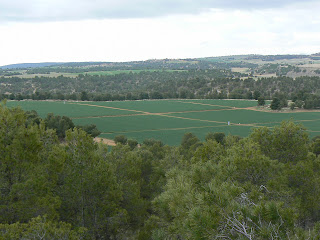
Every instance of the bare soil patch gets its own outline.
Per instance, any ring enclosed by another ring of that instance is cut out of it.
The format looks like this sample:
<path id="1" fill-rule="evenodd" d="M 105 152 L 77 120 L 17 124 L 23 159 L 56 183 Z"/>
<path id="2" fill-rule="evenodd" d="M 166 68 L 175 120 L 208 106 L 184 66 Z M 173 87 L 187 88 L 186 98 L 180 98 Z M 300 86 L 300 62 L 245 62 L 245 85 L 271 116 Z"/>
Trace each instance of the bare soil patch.
<path id="1" fill-rule="evenodd" d="M 104 138 L 97 137 L 93 139 L 95 140 L 94 141 L 98 143 L 103 142 L 101 143 L 105 144 L 109 146 L 116 146 L 116 144 L 113 140 Z"/>
<path id="2" fill-rule="evenodd" d="M 248 68 L 234 67 L 236 68 L 231 68 L 232 73 L 233 72 L 246 73 L 250 72 L 249 71 L 249 68 Z"/>

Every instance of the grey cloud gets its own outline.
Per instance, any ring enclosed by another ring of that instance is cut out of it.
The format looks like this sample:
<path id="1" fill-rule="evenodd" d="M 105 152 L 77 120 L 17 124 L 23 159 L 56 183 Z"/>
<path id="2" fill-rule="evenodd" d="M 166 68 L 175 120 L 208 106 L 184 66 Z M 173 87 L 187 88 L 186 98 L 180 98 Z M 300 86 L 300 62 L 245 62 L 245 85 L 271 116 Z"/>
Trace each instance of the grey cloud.
<path id="1" fill-rule="evenodd" d="M 28 0 L 30 1 L 22 0 L 0 0 L 0 21 L 59 21 L 70 20 L 116 18 L 141 18 L 162 16 L 176 14 L 195 14 L 212 8 L 225 9 L 254 9 L 279 8 L 296 3 L 301 3 L 301 0 L 245 0 L 241 1 L 237 0 Z M 304 3 L 309 2 L 317 2 L 317 0 L 305 0 Z"/>

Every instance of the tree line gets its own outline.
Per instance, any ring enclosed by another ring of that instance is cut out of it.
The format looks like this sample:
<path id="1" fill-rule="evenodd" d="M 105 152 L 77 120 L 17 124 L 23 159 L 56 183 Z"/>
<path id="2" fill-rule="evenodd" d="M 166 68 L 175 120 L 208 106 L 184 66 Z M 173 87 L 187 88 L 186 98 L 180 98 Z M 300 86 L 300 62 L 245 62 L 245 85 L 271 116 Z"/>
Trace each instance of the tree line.
<path id="1" fill-rule="evenodd" d="M 254 129 L 248 137 L 226 136 L 222 133 L 208 133 L 205 141 L 200 141 L 193 133 L 186 133 L 178 147 L 168 146 L 154 139 L 147 139 L 139 145 L 134 144 L 123 136 L 117 136 L 118 145 L 111 149 L 101 143 L 95 143 L 92 137 L 80 128 L 73 128 L 65 131 L 65 137 L 62 143 L 56 131 L 47 127 L 50 117 L 45 121 L 34 118 L 19 108 L 8 108 L 0 104 L 0 239 L 176 239 L 320 239 L 320 138 L 310 140 L 304 127 L 291 121 L 286 121 L 271 129 L 265 127 Z"/>
<path id="2" fill-rule="evenodd" d="M 159 93 L 162 98 L 173 98 L 185 96 L 187 98 L 230 98 L 249 99 L 254 91 L 259 91 L 267 99 L 271 99 L 273 95 L 280 92 L 287 95 L 290 99 L 301 90 L 313 94 L 320 94 L 316 91 L 320 86 L 319 76 L 311 77 L 304 76 L 293 79 L 293 78 L 281 76 L 277 77 L 253 79 L 246 74 L 239 73 L 235 73 L 230 70 L 218 69 L 210 70 L 166 71 L 147 71 L 124 73 L 113 75 L 98 75 L 96 76 L 81 74 L 74 78 L 62 76 L 56 77 L 47 77 L 23 78 L 13 77 L 9 78 L 1 77 L 0 80 L 1 85 L 0 94 L 13 98 L 48 98 L 79 98 L 80 93 L 85 91 L 90 98 L 110 98 L 110 96 L 114 98 L 124 97 L 128 94 L 132 94 L 132 98 L 141 98 L 141 94 L 147 94 L 150 99 L 154 93 Z M 245 75 L 245 79 L 241 79 Z"/>
<path id="3" fill-rule="evenodd" d="M 56 78 L 38 77 L 31 79 L 9 78 L 0 78 L 2 87 L 0 91 L 0 99 L 21 100 L 27 99 L 38 100 L 45 100 L 49 99 L 62 100 L 103 101 L 138 100 L 149 99 L 222 99 L 248 99 L 275 100 L 272 109 L 278 110 L 284 107 L 288 107 L 288 99 L 293 102 L 289 107 L 293 109 L 296 108 L 315 109 L 320 108 L 320 77 L 300 77 L 295 79 L 287 77 L 281 77 L 261 78 L 257 80 L 250 78 L 242 80 L 229 70 L 223 70 L 193 70 L 181 72 L 155 72 L 125 73 L 112 76 L 98 76 L 80 75 L 76 78 L 72 78 L 60 76 Z"/>

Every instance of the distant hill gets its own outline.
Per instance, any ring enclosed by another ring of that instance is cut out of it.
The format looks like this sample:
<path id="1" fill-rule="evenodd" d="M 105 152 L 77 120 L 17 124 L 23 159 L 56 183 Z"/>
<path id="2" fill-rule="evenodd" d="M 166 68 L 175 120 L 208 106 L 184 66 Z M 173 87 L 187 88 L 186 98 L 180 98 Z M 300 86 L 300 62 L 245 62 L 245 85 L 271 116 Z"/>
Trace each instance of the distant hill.
<path id="1" fill-rule="evenodd" d="M 65 63 L 55 64 L 59 67 L 77 67 L 94 66 L 99 66 L 105 64 L 112 64 L 112 62 L 69 62 Z"/>
<path id="2" fill-rule="evenodd" d="M 260 55 L 256 54 L 242 55 L 235 55 L 225 56 L 215 57 L 199 58 L 199 60 L 218 61 L 237 61 L 256 60 L 268 61 L 285 60 L 296 59 L 311 58 L 315 56 L 319 56 L 318 53 L 317 54 L 307 55 L 293 55 L 289 54 L 285 55 Z"/>
<path id="3" fill-rule="evenodd" d="M 25 63 L 15 64 L 0 66 L 0 69 L 36 68 L 53 67 L 64 67 L 79 68 L 89 66 L 93 67 L 102 66 L 112 68 L 135 69 L 168 68 L 177 67 L 176 64 L 193 64 L 197 61 L 210 63 L 219 62 L 221 63 L 254 60 L 271 61 L 297 59 L 309 58 L 311 60 L 320 60 L 320 53 L 314 53 L 316 54 L 306 55 L 291 54 L 281 55 L 260 55 L 256 54 L 240 55 L 236 55 L 213 57 L 196 58 L 182 59 L 152 59 L 144 61 L 118 62 L 55 62 L 33 63 Z"/>
<path id="4" fill-rule="evenodd" d="M 45 62 L 43 63 L 25 63 L 13 64 L 2 66 L 0 66 L 1 69 L 8 69 L 25 68 L 35 68 L 44 67 L 48 67 L 56 65 L 59 65 L 63 63 L 55 62 Z"/>

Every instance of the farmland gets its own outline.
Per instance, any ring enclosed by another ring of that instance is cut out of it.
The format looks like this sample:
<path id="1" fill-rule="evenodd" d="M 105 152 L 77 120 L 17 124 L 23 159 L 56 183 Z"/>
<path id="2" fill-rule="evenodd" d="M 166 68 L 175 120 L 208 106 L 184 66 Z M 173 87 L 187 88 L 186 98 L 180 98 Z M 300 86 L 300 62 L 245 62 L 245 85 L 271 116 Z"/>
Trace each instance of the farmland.
<path id="1" fill-rule="evenodd" d="M 91 124 L 96 124 L 101 133 L 100 137 L 112 139 L 117 135 L 123 134 L 130 138 L 135 139 L 141 142 L 145 139 L 152 138 L 160 140 L 169 145 L 178 145 L 184 133 L 191 132 L 203 140 L 208 132 L 222 132 L 234 135 L 247 136 L 253 127 L 258 127 L 263 126 L 272 127 L 279 124 L 282 120 L 292 120 L 305 126 L 312 137 L 320 134 L 319 124 L 320 122 L 320 112 L 297 112 L 293 111 L 281 112 L 260 111 L 256 108 L 257 102 L 253 100 L 189 100 L 162 100 L 130 101 L 97 102 L 45 101 L 10 101 L 6 103 L 10 107 L 20 106 L 25 110 L 36 110 L 41 117 L 45 117 L 48 113 L 52 112 L 57 115 L 64 115 L 72 118 L 75 123 L 80 125 Z"/>

